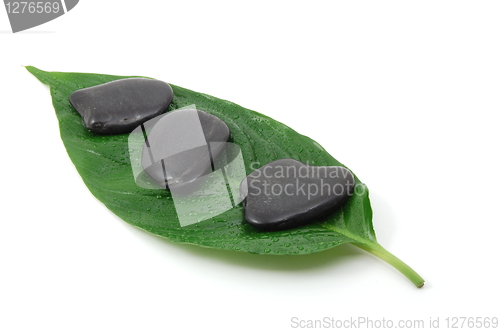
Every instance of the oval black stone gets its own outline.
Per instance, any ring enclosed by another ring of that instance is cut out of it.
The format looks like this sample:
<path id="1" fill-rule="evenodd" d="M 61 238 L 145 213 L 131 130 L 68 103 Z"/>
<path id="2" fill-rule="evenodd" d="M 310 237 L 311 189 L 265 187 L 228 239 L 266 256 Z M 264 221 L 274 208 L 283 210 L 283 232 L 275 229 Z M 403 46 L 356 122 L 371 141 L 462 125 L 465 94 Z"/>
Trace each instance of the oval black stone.
<path id="1" fill-rule="evenodd" d="M 129 133 L 135 128 L 146 121 L 159 115 L 165 111 L 171 103 L 173 96 L 172 88 L 167 83 L 158 80 L 142 78 L 128 78 L 114 81 L 76 91 L 70 95 L 69 100 L 72 105 L 82 117 L 84 123 L 87 128 L 99 134 L 120 134 Z"/>
<path id="2" fill-rule="evenodd" d="M 224 147 L 220 142 L 227 142 L 230 132 L 226 124 L 217 117 L 203 111 L 192 109 L 183 109 L 170 112 L 162 116 L 150 129 L 143 149 L 141 162 L 144 170 L 157 184 L 166 189 L 183 186 L 212 171 L 217 163 L 217 157 Z"/>
<path id="3" fill-rule="evenodd" d="M 338 166 L 310 166 L 294 159 L 280 159 L 265 165 L 255 170 L 247 176 L 240 186 L 240 193 L 245 199 L 244 203 L 245 209 L 244 213 L 246 221 L 253 226 L 266 230 L 277 230 L 293 228 L 315 221 L 319 217 L 331 212 L 344 203 L 353 192 L 355 182 L 353 174 L 346 168 Z"/>

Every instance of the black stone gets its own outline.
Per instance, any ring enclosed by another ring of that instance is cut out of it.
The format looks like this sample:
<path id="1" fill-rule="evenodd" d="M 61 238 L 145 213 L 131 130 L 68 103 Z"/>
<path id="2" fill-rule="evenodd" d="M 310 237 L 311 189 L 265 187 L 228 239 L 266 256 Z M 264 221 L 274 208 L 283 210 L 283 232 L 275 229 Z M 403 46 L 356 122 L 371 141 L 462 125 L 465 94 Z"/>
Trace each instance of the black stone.
<path id="1" fill-rule="evenodd" d="M 213 171 L 219 163 L 217 159 L 225 145 L 219 142 L 227 142 L 230 132 L 226 124 L 217 117 L 203 111 L 192 109 L 184 109 L 170 112 L 162 116 L 151 128 L 147 136 L 147 140 L 143 148 L 141 161 L 143 169 L 157 184 L 166 189 L 183 186 Z"/>
<path id="2" fill-rule="evenodd" d="M 318 218 L 333 211 L 346 201 L 353 192 L 355 181 L 353 175 L 348 169 L 338 166 L 310 166 L 293 159 L 281 159 L 270 163 L 255 170 L 247 176 L 240 186 L 240 194 L 246 198 L 244 202 L 245 211 L 244 212 L 246 221 L 253 226 L 266 230 L 277 230 L 293 228 L 312 222 Z"/>
<path id="3" fill-rule="evenodd" d="M 70 102 L 82 117 L 85 125 L 88 129 L 100 134 L 120 134 L 129 133 L 135 128 L 146 121 L 155 117 L 164 112 L 168 107 L 173 97 L 173 92 L 171 87 L 167 83 L 157 80 L 142 78 L 130 78 L 118 80 L 95 86 L 75 91 L 69 98 Z"/>

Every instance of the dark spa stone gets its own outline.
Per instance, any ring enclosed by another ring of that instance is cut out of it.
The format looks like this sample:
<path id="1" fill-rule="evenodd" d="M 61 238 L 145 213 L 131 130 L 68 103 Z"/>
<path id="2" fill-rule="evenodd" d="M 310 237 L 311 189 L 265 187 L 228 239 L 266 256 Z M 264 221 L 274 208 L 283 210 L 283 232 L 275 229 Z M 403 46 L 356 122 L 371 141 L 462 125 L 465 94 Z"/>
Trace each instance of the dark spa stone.
<path id="1" fill-rule="evenodd" d="M 99 134 L 120 134 L 129 133 L 138 126 L 146 121 L 155 117 L 164 112 L 168 107 L 173 97 L 173 92 L 171 87 L 167 83 L 157 80 L 142 78 L 129 78 L 118 80 L 95 86 L 75 91 L 69 98 L 70 102 L 82 117 L 84 123 L 87 128 Z"/>
<path id="2" fill-rule="evenodd" d="M 183 186 L 213 171 L 220 163 L 217 159 L 230 135 L 229 127 L 217 117 L 203 111 L 192 109 L 183 109 L 170 112 L 164 115 L 153 125 L 147 134 L 147 139 L 143 148 L 141 161 L 143 169 L 157 184 L 166 189 Z"/>
<path id="3" fill-rule="evenodd" d="M 355 181 L 353 175 L 348 169 L 338 166 L 310 166 L 293 159 L 280 159 L 263 166 L 249 174 L 241 184 L 239 193 L 246 198 L 244 202 L 245 210 L 245 218 L 248 223 L 263 230 L 279 230 L 293 228 L 312 222 L 319 217 L 332 212 L 339 207 L 353 194 Z"/>

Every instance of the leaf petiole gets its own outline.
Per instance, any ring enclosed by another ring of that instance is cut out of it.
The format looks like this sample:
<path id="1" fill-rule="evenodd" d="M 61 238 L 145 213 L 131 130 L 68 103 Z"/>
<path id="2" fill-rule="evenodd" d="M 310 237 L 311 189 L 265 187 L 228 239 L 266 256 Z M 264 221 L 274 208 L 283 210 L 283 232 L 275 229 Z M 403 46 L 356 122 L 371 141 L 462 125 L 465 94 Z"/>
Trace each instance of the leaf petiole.
<path id="1" fill-rule="evenodd" d="M 380 244 L 376 243 L 371 243 L 368 245 L 353 243 L 352 244 L 368 252 L 390 264 L 408 278 L 413 284 L 419 288 L 424 287 L 424 279 L 415 271 L 405 263 L 384 248 Z"/>

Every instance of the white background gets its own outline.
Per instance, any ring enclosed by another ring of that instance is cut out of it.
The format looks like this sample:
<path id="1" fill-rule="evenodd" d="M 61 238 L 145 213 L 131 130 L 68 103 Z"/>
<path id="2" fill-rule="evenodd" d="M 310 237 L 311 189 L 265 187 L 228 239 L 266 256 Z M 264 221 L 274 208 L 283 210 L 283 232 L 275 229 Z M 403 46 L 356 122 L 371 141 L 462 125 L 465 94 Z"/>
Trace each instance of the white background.
<path id="1" fill-rule="evenodd" d="M 445 328 L 445 317 L 500 317 L 498 257 L 500 163 L 498 159 L 500 95 L 500 2 L 494 1 L 253 1 L 245 4 L 234 1 L 114 1 L 82 0 L 72 11 L 52 22 L 12 35 L 5 11 L 0 7 L 0 99 L 1 129 L 0 310 L 0 331 L 291 331 L 291 318 L 308 319 L 367 317 L 373 320 L 423 320 L 428 328 L 430 318 L 440 317 L 440 328 Z M 314 255 L 279 257 L 220 251 L 170 243 L 134 228 L 117 218 L 89 193 L 68 157 L 61 141 L 49 91 L 21 66 L 32 65 L 45 70 L 148 76 L 235 102 L 267 115 L 318 141 L 336 158 L 351 168 L 370 187 L 375 228 L 380 243 L 419 272 L 428 282 L 419 290 L 390 265 L 348 244 Z"/>

